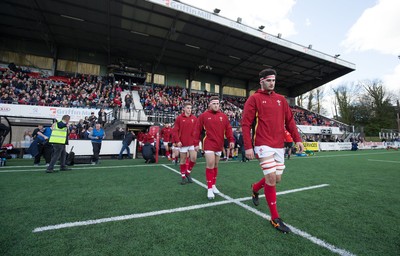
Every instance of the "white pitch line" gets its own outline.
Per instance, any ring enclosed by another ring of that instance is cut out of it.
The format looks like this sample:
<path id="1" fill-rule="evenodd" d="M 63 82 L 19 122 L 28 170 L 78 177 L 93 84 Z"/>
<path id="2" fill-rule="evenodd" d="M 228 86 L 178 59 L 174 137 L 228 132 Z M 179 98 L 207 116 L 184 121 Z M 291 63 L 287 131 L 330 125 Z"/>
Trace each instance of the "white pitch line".
<path id="1" fill-rule="evenodd" d="M 330 185 L 328 184 L 322 184 L 318 185 L 301 188 L 295 189 L 283 191 L 277 192 L 277 195 L 284 195 L 286 194 L 298 192 L 320 188 L 325 187 Z M 252 197 L 244 197 L 242 198 L 234 199 L 240 201 L 244 201 L 252 199 Z M 259 198 L 261 198 L 265 197 L 265 195 L 259 195 Z"/>
<path id="2" fill-rule="evenodd" d="M 24 172 L 41 172 L 45 171 L 46 167 L 44 166 L 38 166 L 40 167 L 32 166 L 33 167 L 25 166 L 4 166 L 0 172 L 1 173 Z M 290 158 L 293 159 L 307 159 L 320 158 L 341 157 L 360 156 L 369 155 L 388 154 L 399 153 L 397 152 L 378 152 L 374 153 L 357 154 L 339 155 L 317 156 L 308 157 L 304 157 Z M 145 165 L 132 165 L 110 166 L 102 166 L 100 167 L 97 165 L 92 168 L 88 168 L 90 169 L 94 169 L 115 168 L 123 168 L 132 167 L 130 168 L 138 167 L 159 166 L 159 164 L 147 164 Z M 87 167 L 76 167 L 76 165 L 72 167 L 73 170 L 88 169 L 87 166 L 88 167 L 93 165 L 89 164 L 85 164 Z M 26 169 L 22 170 L 3 170 L 9 168 L 28 168 L 41 169 L 39 170 Z M 220 162 L 220 164 L 222 164 L 239 163 L 236 161 L 229 161 L 225 162 Z M 203 164 L 206 162 L 201 161 L 198 161 L 197 164 Z M 173 164 L 167 164 L 170 165 L 175 165 Z M 253 161 L 257 161 L 255 160 L 250 160 Z M 78 165 L 81 166 L 83 165 Z"/>
<path id="3" fill-rule="evenodd" d="M 111 166 L 104 166 L 92 165 L 90 164 L 84 167 L 78 167 L 72 166 L 74 167 L 68 166 L 73 170 L 79 170 L 98 169 L 102 169 L 119 168 L 123 168 L 142 167 L 153 167 L 160 166 L 156 164 L 136 165 L 131 165 Z M 4 170 L 0 171 L 0 173 L 4 173 L 23 172 L 45 172 L 46 170 L 46 166 L 44 166 L 39 170 Z M 37 168 L 39 167 L 34 167 Z"/>
<path id="4" fill-rule="evenodd" d="M 53 230 L 74 227 L 91 225 L 109 222 L 119 221 L 124 220 L 141 218 L 159 215 L 172 213 L 192 210 L 199 209 L 221 205 L 226 204 L 234 203 L 234 201 L 246 201 L 251 199 L 251 197 L 242 198 L 231 200 L 227 200 L 215 202 L 204 204 L 195 205 L 186 207 L 181 207 L 173 209 L 164 210 L 142 213 L 126 215 L 113 217 L 90 220 L 73 222 L 47 226 L 40 227 L 33 229 L 33 233 Z M 319 185 L 284 191 L 278 193 L 279 195 L 291 193 L 328 186 L 328 183 Z M 207 188 L 205 185 L 195 179 L 193 181 L 202 186 Z M 180 173 L 175 170 L 170 168 L 177 173 Z M 163 165 L 169 169 L 170 167 Z"/>
<path id="5" fill-rule="evenodd" d="M 368 159 L 368 161 L 380 162 L 393 163 L 400 163 L 400 161 L 396 161 L 384 160 Z"/>
<path id="6" fill-rule="evenodd" d="M 199 209 L 216 206 L 220 205 L 233 203 L 233 201 L 225 200 L 224 201 L 212 202 L 213 203 L 202 204 L 185 207 L 181 207 L 172 209 L 164 210 L 142 213 L 126 215 L 113 217 L 90 220 L 73 222 L 47 226 L 35 228 L 33 231 L 34 233 L 52 230 L 81 226 L 84 226 L 98 224 L 107 222 L 111 222 L 124 220 L 141 218 L 159 215 L 172 213 L 192 210 Z M 300 191 L 318 188 L 328 186 L 328 184 L 323 184 L 315 186 L 296 189 L 285 191 L 280 192 L 279 194 L 283 194 L 292 193 Z M 246 201 L 251 199 L 251 197 L 245 197 L 247 198 L 234 199 L 237 201 Z M 197 180 L 193 179 L 197 184 Z"/>
<path id="7" fill-rule="evenodd" d="M 159 215 L 187 211 L 197 209 L 205 208 L 219 205 L 228 204 L 232 202 L 226 201 L 215 202 L 211 203 L 195 205 L 186 207 L 182 207 L 171 209 L 142 213 L 126 215 L 113 217 L 98 219 L 82 221 L 72 222 L 55 225 L 40 227 L 36 228 L 32 231 L 33 233 L 46 231 L 60 229 L 80 226 L 84 226 L 98 224 L 102 223 L 119 221 L 133 219 L 141 218 Z"/>
<path id="8" fill-rule="evenodd" d="M 307 233 L 286 223 L 285 223 L 292 231 L 292 233 L 296 234 L 302 237 L 307 239 L 315 244 L 316 244 L 329 250 L 332 252 L 337 253 L 340 255 L 347 256 L 351 256 L 355 255 L 346 250 L 342 249 L 339 248 Z M 218 195 L 231 202 L 249 211 L 254 213 L 259 216 L 265 219 L 270 220 L 270 216 L 258 210 L 243 203 L 236 199 L 234 199 L 222 193 L 218 194 Z M 207 189 L 207 186 L 197 180 L 192 178 L 195 183 Z M 174 172 L 180 174 L 178 171 L 168 166 L 164 165 L 163 166 L 168 169 L 169 169 Z M 321 184 L 324 185 L 328 185 L 326 184 Z"/>

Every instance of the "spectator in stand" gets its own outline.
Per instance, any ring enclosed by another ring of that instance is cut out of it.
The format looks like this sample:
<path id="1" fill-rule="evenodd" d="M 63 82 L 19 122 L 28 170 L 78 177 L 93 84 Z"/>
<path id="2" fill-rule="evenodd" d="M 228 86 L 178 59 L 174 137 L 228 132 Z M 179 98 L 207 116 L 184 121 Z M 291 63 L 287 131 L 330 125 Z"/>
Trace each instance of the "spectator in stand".
<path id="1" fill-rule="evenodd" d="M 88 118 L 89 126 L 94 127 L 98 118 L 96 117 L 94 112 L 91 112 L 91 114 Z"/>
<path id="2" fill-rule="evenodd" d="M 79 139 L 79 135 L 77 134 L 77 130 L 73 128 L 69 134 L 68 137 L 70 140 L 75 140 Z"/>
<path id="3" fill-rule="evenodd" d="M 125 104 L 126 112 L 129 113 L 131 112 L 131 107 L 132 101 L 133 103 L 132 96 L 129 94 L 128 93 L 125 97 Z"/>
<path id="4" fill-rule="evenodd" d="M 85 128 L 82 128 L 79 133 L 79 139 L 83 140 L 87 140 L 88 138 L 88 134 L 89 134 Z"/>
<path id="5" fill-rule="evenodd" d="M 122 103 L 120 99 L 119 95 L 115 95 L 117 96 L 114 99 L 113 97 L 113 102 L 112 107 L 113 105 L 113 110 L 114 120 L 119 118 L 120 108 L 121 110 L 122 104 Z"/>
<path id="6" fill-rule="evenodd" d="M 77 132 L 80 138 L 80 135 L 82 131 L 82 130 L 86 128 L 84 124 L 84 120 L 82 119 L 81 118 L 76 126 L 77 130 Z"/>
<path id="7" fill-rule="evenodd" d="M 87 115 L 84 119 L 83 123 L 86 129 L 89 129 L 87 128 L 91 127 L 91 122 L 90 124 L 89 118 Z"/>
<path id="8" fill-rule="evenodd" d="M 106 135 L 104 131 L 99 123 L 97 123 L 96 122 L 95 127 L 90 133 L 88 136 L 89 140 L 90 138 L 92 142 L 93 154 L 92 161 L 92 165 L 99 164 L 99 155 L 101 150 L 102 140 L 105 139 Z"/>
<path id="9" fill-rule="evenodd" d="M 119 136 L 119 140 L 123 140 L 125 137 L 125 133 L 124 128 L 121 127 L 120 130 Z"/>
<path id="10" fill-rule="evenodd" d="M 113 131 L 112 136 L 113 136 L 113 140 L 119 140 L 121 138 L 121 134 L 120 127 L 116 127 L 115 131 Z"/>
<path id="11" fill-rule="evenodd" d="M 6 103 L 10 104 L 13 103 L 14 100 L 13 99 L 8 93 L 4 93 L 1 98 L 0 101 L 1 99 L 1 103 Z"/>
<path id="12" fill-rule="evenodd" d="M 99 112 L 98 113 L 98 123 L 100 123 L 103 128 L 104 126 L 107 121 L 107 113 L 106 113 L 104 108 L 101 108 Z"/>

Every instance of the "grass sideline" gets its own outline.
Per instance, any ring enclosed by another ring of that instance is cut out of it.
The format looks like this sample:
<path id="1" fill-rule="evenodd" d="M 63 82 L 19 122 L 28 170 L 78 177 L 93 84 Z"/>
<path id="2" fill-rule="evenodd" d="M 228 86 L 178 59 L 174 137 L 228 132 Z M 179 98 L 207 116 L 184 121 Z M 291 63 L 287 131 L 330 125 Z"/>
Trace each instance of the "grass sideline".
<path id="1" fill-rule="evenodd" d="M 213 206 L 195 209 L 189 207 L 210 203 L 206 198 L 206 190 L 197 184 L 179 185 L 180 176 L 168 168 L 179 169 L 162 158 L 159 165 L 144 165 L 142 160 L 103 160 L 99 166 L 75 166 L 73 171 L 50 174 L 44 173 L 44 167 L 33 167 L 33 160 L 17 159 L 8 161 L 6 166 L 0 168 L 0 229 L 0 255 L 208 255 L 253 255 L 257 254 L 294 255 L 333 255 L 334 253 L 296 234 L 283 235 L 275 231 L 265 219 L 233 203 L 226 203 L 224 198 L 217 196 Z M 325 187 L 278 196 L 278 208 L 283 219 L 292 226 L 337 247 L 357 255 L 398 255 L 400 248 L 400 182 L 400 155 L 398 151 L 373 150 L 353 152 L 319 152 L 313 157 L 295 157 L 287 162 L 282 184 L 278 184 L 278 192 L 323 184 L 330 184 Z M 257 161 L 243 163 L 237 162 L 220 163 L 217 185 L 222 193 L 234 199 L 250 197 L 249 188 L 251 183 L 262 177 Z M 33 233 L 35 228 L 64 223 L 156 212 L 186 207 L 190 210 L 144 217 Z M 204 159 L 200 159 L 193 172 L 193 178 L 204 184 Z M 269 215 L 265 201 L 261 199 L 260 207 L 254 207 L 249 199 L 241 202 L 248 206 Z"/>

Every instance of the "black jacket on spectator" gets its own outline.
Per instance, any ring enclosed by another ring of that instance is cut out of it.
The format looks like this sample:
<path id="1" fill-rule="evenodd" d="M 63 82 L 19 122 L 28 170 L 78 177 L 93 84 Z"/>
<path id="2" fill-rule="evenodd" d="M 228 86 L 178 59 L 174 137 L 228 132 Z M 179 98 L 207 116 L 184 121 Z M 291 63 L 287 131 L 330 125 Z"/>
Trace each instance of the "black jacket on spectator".
<path id="1" fill-rule="evenodd" d="M 154 146 L 147 142 L 143 145 L 142 152 L 143 157 L 146 161 L 146 163 L 150 162 L 153 163 L 155 162 L 155 158 L 154 156 L 156 152 L 156 150 Z"/>
<path id="2" fill-rule="evenodd" d="M 112 137 L 113 135 L 113 140 L 119 140 L 121 136 L 121 132 L 120 132 L 119 128 L 115 128 L 117 129 L 113 132 Z"/>
<path id="3" fill-rule="evenodd" d="M 134 133 L 130 132 L 128 132 L 123 140 L 123 142 L 126 142 L 128 146 L 129 146 L 134 139 L 136 139 L 136 137 Z"/>

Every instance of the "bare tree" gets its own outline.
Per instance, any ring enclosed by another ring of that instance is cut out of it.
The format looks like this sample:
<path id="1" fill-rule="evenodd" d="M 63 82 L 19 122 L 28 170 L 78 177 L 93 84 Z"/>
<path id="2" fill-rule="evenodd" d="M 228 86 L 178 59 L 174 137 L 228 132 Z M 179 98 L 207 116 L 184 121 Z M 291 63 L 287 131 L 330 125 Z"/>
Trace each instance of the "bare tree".
<path id="1" fill-rule="evenodd" d="M 353 123 L 352 122 L 351 103 L 351 97 L 349 91 L 350 91 L 348 87 L 343 85 L 336 88 L 338 89 L 333 89 L 335 96 L 339 113 L 338 119 L 343 122 L 349 124 Z"/>
<path id="2" fill-rule="evenodd" d="M 314 96 L 313 91 L 310 91 L 308 94 L 308 100 L 307 109 L 310 111 L 314 110 L 313 109 L 313 100 Z"/>
<path id="3" fill-rule="evenodd" d="M 302 108 L 303 108 L 303 94 L 302 94 L 298 96 L 297 99 L 297 105 Z"/>

